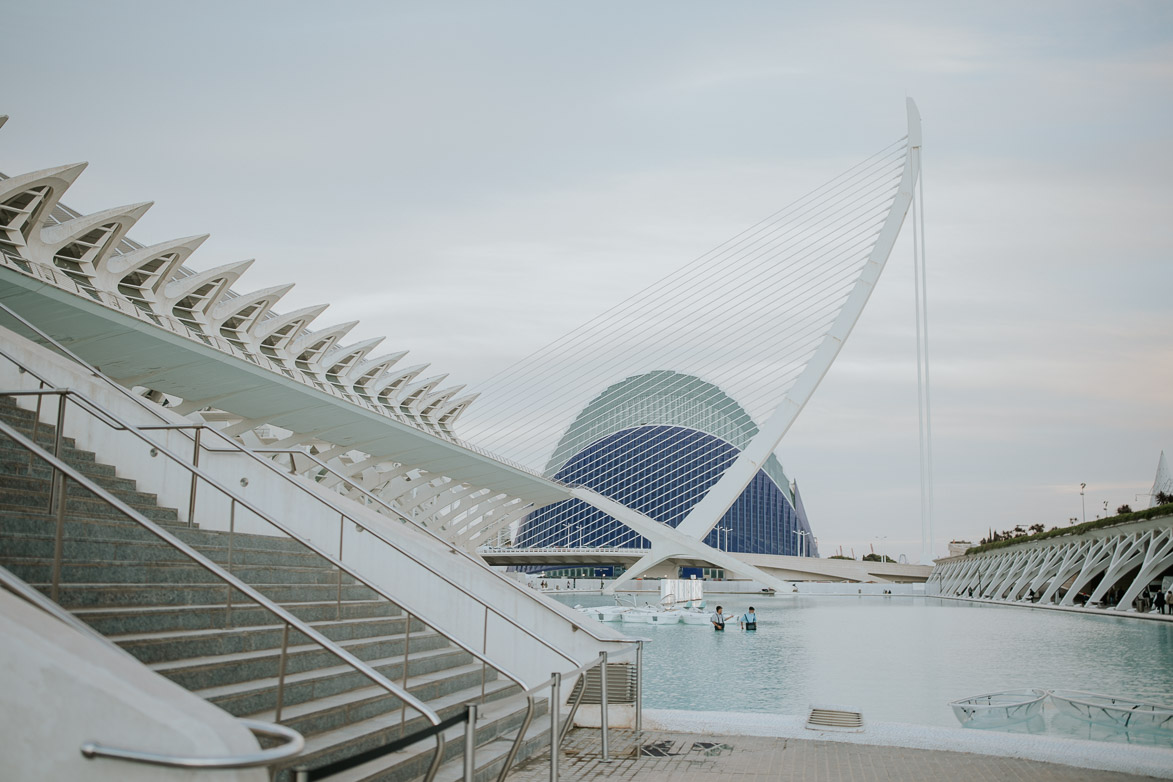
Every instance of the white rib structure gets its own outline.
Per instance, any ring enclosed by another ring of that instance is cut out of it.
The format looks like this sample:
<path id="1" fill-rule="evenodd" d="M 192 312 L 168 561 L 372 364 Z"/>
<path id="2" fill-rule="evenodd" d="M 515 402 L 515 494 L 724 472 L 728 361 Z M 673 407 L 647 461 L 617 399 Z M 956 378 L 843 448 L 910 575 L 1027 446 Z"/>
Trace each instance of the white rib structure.
<path id="1" fill-rule="evenodd" d="M 985 552 L 939 560 L 926 584 L 926 594 L 1010 602 L 1027 602 L 1073 606 L 1083 604 L 1121 611 L 1134 611 L 1133 601 L 1173 565 L 1173 516 L 1158 518 L 1014 545 Z"/>

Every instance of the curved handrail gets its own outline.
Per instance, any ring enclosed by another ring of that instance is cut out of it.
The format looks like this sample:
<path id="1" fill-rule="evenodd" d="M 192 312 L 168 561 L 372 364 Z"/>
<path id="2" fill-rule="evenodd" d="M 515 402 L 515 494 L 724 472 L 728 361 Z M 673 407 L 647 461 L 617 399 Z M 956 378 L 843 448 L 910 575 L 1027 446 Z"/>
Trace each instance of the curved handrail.
<path id="1" fill-rule="evenodd" d="M 305 738 L 298 732 L 279 724 L 240 718 L 236 720 L 246 727 L 255 735 L 283 739 L 284 744 L 261 751 L 230 756 L 194 756 L 168 755 L 108 746 L 91 741 L 82 744 L 80 748 L 81 754 L 88 759 L 107 758 L 157 766 L 197 769 L 241 769 L 268 766 L 299 755 L 305 747 Z"/>
<path id="2" fill-rule="evenodd" d="M 56 456 L 46 451 L 0 419 L 0 432 L 111 507 L 199 565 L 230 587 L 242 593 L 318 645 L 346 663 L 373 683 L 412 708 L 434 725 L 441 721 L 438 715 L 428 706 L 403 688 L 390 681 L 365 663 L 262 594 L 159 526 Z M 86 398 L 68 389 L 32 393 L 71 395 Z M 438 767 L 443 745 L 441 740 L 437 747 L 434 765 Z"/>
<path id="3" fill-rule="evenodd" d="M 381 588 L 366 579 L 316 544 L 299 536 L 265 512 L 168 448 L 143 434 L 142 430 L 171 430 L 194 429 L 220 433 L 204 424 L 168 425 L 136 427 L 91 400 L 83 394 L 69 388 L 28 391 L 3 391 L 0 396 L 61 396 L 71 398 L 80 408 L 104 421 L 109 426 L 119 431 L 125 431 L 151 446 L 159 454 L 165 456 L 184 470 L 202 479 L 222 493 L 225 497 L 245 509 L 324 559 L 332 565 L 389 601 L 418 617 L 422 615 L 400 598 L 394 598 Z M 446 639 L 520 686 L 525 686 L 521 679 L 456 638 L 440 633 Z M 353 523 L 359 523 L 331 503 L 326 505 Z M 0 349 L 0 354 L 11 360 L 11 356 Z M 393 546 L 399 552 L 403 549 Z"/>
<path id="4" fill-rule="evenodd" d="M 193 424 L 181 427 L 173 425 L 130 427 L 145 430 L 160 428 L 179 430 L 183 428 L 201 429 L 213 432 L 236 452 L 249 456 L 286 480 L 348 518 L 352 522 L 375 534 L 398 551 L 404 552 L 335 505 L 313 492 L 301 482 L 294 480 L 270 460 L 258 457 L 259 452 L 286 452 L 312 461 L 336 476 L 350 488 L 383 507 L 402 520 L 412 524 L 418 530 L 449 547 L 452 552 L 483 569 L 490 570 L 486 563 L 400 513 L 382 499 L 352 481 L 308 452 L 294 449 L 251 450 L 206 424 Z M 92 374 L 148 411 L 157 419 L 166 420 L 150 403 L 114 381 L 1 301 L 0 308 L 34 331 Z M 531 631 L 490 606 L 470 591 L 423 564 L 418 563 L 467 596 L 495 613 L 559 655 L 573 662 L 577 660 L 544 640 Z M 52 384 L 5 352 L 0 349 L 0 354 L 52 388 Z M 598 641 L 623 644 L 624 640 L 601 637 L 587 627 L 579 626 L 579 630 Z M 542 603 L 531 591 L 506 578 L 506 583 L 531 600 Z M 91 402 L 96 409 L 102 410 L 101 406 Z M 487 456 L 498 458 L 487 452 L 483 453 Z M 465 442 L 465 447 L 473 447 Z"/>
<path id="5" fill-rule="evenodd" d="M 416 523 L 376 495 L 370 492 L 313 455 L 298 449 L 250 449 L 227 437 L 217 430 L 204 424 L 192 424 L 215 433 L 232 447 L 233 451 L 245 455 L 267 453 L 285 453 L 310 460 L 368 499 L 384 508 L 400 520 L 410 524 L 417 530 L 448 547 L 450 551 L 482 569 L 493 572 L 484 561 L 438 535 L 433 531 Z M 283 478 L 328 505 L 334 510 L 345 515 L 345 511 L 313 492 L 300 481 L 295 480 L 271 460 L 258 459 Z M 578 661 L 554 647 L 531 630 L 520 624 L 488 605 L 492 610 L 526 633 L 572 662 Z M 482 599 L 431 568 L 426 568 L 480 604 L 488 606 Z M 544 606 L 532 591 L 507 578 L 504 582 L 528 598 Z M 598 641 L 609 643 L 626 643 L 625 639 L 606 638 L 598 635 L 589 628 L 580 626 L 579 630 Z M 347 518 L 399 550 L 391 541 L 386 541 L 378 532 L 367 527 L 358 520 L 348 515 Z"/>

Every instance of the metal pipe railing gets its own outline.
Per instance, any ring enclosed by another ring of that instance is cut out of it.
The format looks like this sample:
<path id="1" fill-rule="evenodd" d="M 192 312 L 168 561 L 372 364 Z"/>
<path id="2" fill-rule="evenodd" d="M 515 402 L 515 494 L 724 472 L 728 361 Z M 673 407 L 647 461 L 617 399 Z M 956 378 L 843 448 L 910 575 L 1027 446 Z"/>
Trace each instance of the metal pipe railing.
<path id="1" fill-rule="evenodd" d="M 311 460 L 325 470 L 336 476 L 352 490 L 404 521 L 412 524 L 418 530 L 450 547 L 452 552 L 465 558 L 467 562 L 485 570 L 490 570 L 484 562 L 439 536 L 435 532 L 415 523 L 380 498 L 332 468 L 306 451 L 291 449 L 249 449 L 211 427 L 193 424 L 192 427 L 201 426 L 218 435 L 236 452 L 248 455 L 272 469 L 274 465 L 268 460 L 257 457 L 256 453 L 287 453 Z M 0 301 L 0 310 L 6 312 L 98 379 L 127 398 L 159 420 L 167 420 L 154 405 L 115 381 L 62 345 L 56 339 Z M 0 350 L 1 355 L 51 388 L 52 384 L 21 364 L 10 355 Z M 505 582 L 529 600 L 539 600 L 530 591 L 511 581 Z M 597 641 L 612 642 L 623 642 L 597 635 L 588 626 L 578 628 Z M 482 602 L 477 596 L 445 578 L 446 581 L 474 600 Z M 518 629 L 530 635 L 540 642 L 544 641 L 524 627 L 513 622 Z M 575 659 L 556 649 L 552 649 L 573 663 Z M 291 478 L 281 470 L 274 470 L 285 479 Z M 309 493 L 308 488 L 295 482 L 301 490 Z M 140 426 L 139 430 L 149 430 L 152 426 Z M 442 574 L 432 572 L 437 576 L 444 578 Z M 313 494 L 318 500 L 323 501 L 318 495 Z M 493 454 L 484 454 L 496 459 Z M 553 483 L 560 483 L 548 478 Z"/>
<path id="2" fill-rule="evenodd" d="M 103 758 L 114 759 L 155 766 L 191 769 L 220 770 L 242 769 L 269 766 L 297 756 L 304 750 L 305 739 L 296 731 L 281 725 L 242 718 L 237 718 L 238 722 L 258 736 L 282 739 L 281 745 L 260 751 L 229 756 L 190 756 L 168 755 L 108 746 L 94 742 L 86 742 L 80 746 L 81 754 L 88 759 Z"/>
<path id="3" fill-rule="evenodd" d="M 0 434 L 7 437 L 53 468 L 61 483 L 58 502 L 59 518 L 67 501 L 66 480 L 72 480 L 91 494 L 181 553 L 198 565 L 273 614 L 283 622 L 285 635 L 291 626 L 323 649 L 337 657 L 377 686 L 399 699 L 405 708 L 409 706 L 434 725 L 440 722 L 438 715 L 425 704 L 384 677 L 365 663 L 244 582 L 224 570 L 203 555 L 172 535 L 60 459 L 29 440 L 8 424 L 0 419 Z M 430 781 L 442 758 L 443 741 L 439 739 L 429 776 Z M 74 392 L 73 391 L 33 392 L 58 394 L 63 404 L 66 397 Z M 283 679 L 278 685 L 278 706 L 282 698 Z M 60 573 L 60 560 L 54 562 L 54 571 Z"/>
<path id="4" fill-rule="evenodd" d="M 343 570 L 362 583 L 367 582 L 341 563 L 342 545 L 342 531 L 347 520 L 364 530 L 372 533 L 383 542 L 403 554 L 411 556 L 376 530 L 371 529 L 307 487 L 291 478 L 272 461 L 265 459 L 214 429 L 203 424 L 181 425 L 171 424 L 136 427 L 122 420 L 83 395 L 73 391 L 56 389 L 46 380 L 1 349 L 0 354 L 17 366 L 21 372 L 28 372 L 39 381 L 41 392 L 12 392 L 4 395 L 36 395 L 38 412 L 34 428 L 34 434 L 40 419 L 41 402 L 44 396 L 56 395 L 58 399 L 58 424 L 56 432 L 55 456 L 60 453 L 60 441 L 64 427 L 64 411 L 67 398 L 74 398 L 79 406 L 114 429 L 128 432 L 152 444 L 152 456 L 161 451 L 173 461 L 188 469 L 192 474 L 189 501 L 188 524 L 193 525 L 196 503 L 195 498 L 199 478 L 203 479 L 230 499 L 230 517 L 229 566 L 230 572 L 232 565 L 232 549 L 235 530 L 235 510 L 238 503 L 278 529 L 330 561 L 339 569 L 339 580 Z M 228 451 L 203 447 L 205 451 L 221 453 L 227 452 L 247 455 L 321 502 L 338 511 L 340 515 L 339 556 L 337 560 L 292 533 L 241 498 L 236 496 L 198 468 L 201 447 L 200 436 L 205 429 L 213 433 L 229 445 Z M 313 455 L 303 451 L 292 449 L 262 449 L 262 452 L 279 453 L 290 453 L 292 458 L 309 459 L 324 471 L 334 475 L 351 489 L 406 522 L 412 521 L 393 508 L 376 495 L 372 494 Z M 144 435 L 141 430 L 170 430 L 182 433 L 189 428 L 193 430 L 193 455 L 190 467 L 184 460 Z M 494 609 L 482 600 L 434 569 L 417 560 L 417 564 L 485 607 L 483 646 L 487 647 L 488 614 L 491 609 L 495 614 L 564 658 L 574 662 L 574 658 L 538 636 L 509 617 Z M 43 336 L 81 366 L 146 409 L 153 407 L 81 359 L 6 306 L 0 303 L 0 307 Z M 527 715 L 509 754 L 509 759 L 502 770 L 502 780 L 516 755 L 522 739 L 532 719 L 533 707 L 532 692 L 523 693 L 528 699 Z M 457 553 L 479 567 L 487 569 L 487 565 L 467 552 L 456 548 L 427 528 L 412 524 L 414 528 L 449 546 L 451 552 Z M 635 641 L 638 687 L 637 691 L 636 722 L 638 727 L 641 721 L 640 691 L 642 687 L 642 641 Z M 484 675 L 488 666 L 487 658 L 468 647 L 457 639 L 447 638 L 482 661 L 482 700 L 485 694 Z M 405 660 L 404 664 L 405 686 L 407 677 L 410 631 L 412 612 L 408 609 L 405 642 Z M 561 742 L 573 721 L 573 715 L 581 701 L 582 687 L 565 728 L 556 738 Z M 551 695 L 552 722 L 556 723 L 560 705 L 558 701 L 559 693 L 555 690 Z M 597 640 L 620 643 L 633 643 L 624 639 L 604 638 L 583 627 L 587 634 Z M 283 625 L 282 668 L 287 654 L 287 637 L 290 624 Z M 228 587 L 227 622 L 231 623 L 232 599 L 232 585 Z M 530 599 L 538 600 L 531 592 L 512 582 L 505 581 Z M 496 670 L 519 685 L 521 680 L 494 664 Z M 566 674 L 572 676 L 598 664 L 597 660 Z M 393 603 L 398 602 L 373 585 L 365 584 Z M 64 511 L 64 474 L 60 476 L 62 501 L 58 507 Z M 440 748 L 439 746 L 429 776 L 438 768 Z M 55 557 L 58 580 L 60 565 L 60 549 Z M 606 694 L 604 688 L 603 699 L 604 724 L 606 719 Z M 606 731 L 604 727 L 603 736 L 604 756 L 607 748 Z M 63 536 L 63 521 L 58 525 L 59 536 Z M 156 418 L 163 418 L 158 411 L 150 410 Z M 30 466 L 35 454 L 30 451 Z M 59 473 L 54 465 L 54 476 Z M 406 701 L 402 718 L 405 719 Z M 605 666 L 602 675 L 605 684 Z M 552 754 L 552 764 L 557 765 Z M 339 590 L 339 612 L 341 594 Z M 278 719 L 280 712 L 280 702 L 278 708 Z"/>
<path id="5" fill-rule="evenodd" d="M 182 469 L 201 479 L 218 491 L 233 504 L 240 505 L 274 528 L 313 552 L 389 602 L 418 617 L 420 613 L 399 598 L 394 598 L 378 585 L 372 583 L 334 556 L 313 542 L 299 536 L 286 526 L 232 490 L 224 486 L 203 470 L 190 464 L 175 452 L 144 434 L 143 430 L 160 431 L 197 429 L 212 432 L 227 440 L 215 430 L 202 424 L 134 426 L 72 389 L 50 389 L 34 391 L 0 391 L 0 396 L 54 396 L 64 400 L 72 400 L 81 410 L 92 414 L 115 431 L 124 431 L 151 446 L 153 455 L 163 455 Z M 491 665 L 484 652 L 479 652 L 459 639 L 436 630 L 447 640 L 481 661 L 484 667 Z M 499 664 L 491 664 L 492 669 L 524 688 L 524 681 Z M 329 507 L 340 513 L 340 526 L 346 522 L 359 523 L 334 504 L 319 498 Z M 379 534 L 378 538 L 406 556 L 411 555 L 403 549 Z M 422 563 L 416 563 L 438 576 L 438 572 Z M 13 360 L 8 354 L 0 349 L 0 356 Z M 258 460 L 272 468 L 273 464 L 263 459 Z M 189 527 L 195 521 L 189 517 Z M 234 531 L 230 531 L 230 541 L 234 536 Z M 482 600 L 477 602 L 488 607 Z"/>

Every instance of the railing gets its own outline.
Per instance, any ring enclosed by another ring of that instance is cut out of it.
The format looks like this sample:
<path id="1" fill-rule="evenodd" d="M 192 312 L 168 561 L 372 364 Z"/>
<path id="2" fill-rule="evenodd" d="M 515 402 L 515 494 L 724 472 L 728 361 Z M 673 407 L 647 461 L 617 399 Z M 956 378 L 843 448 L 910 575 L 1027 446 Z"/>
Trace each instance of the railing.
<path id="1" fill-rule="evenodd" d="M 585 675 L 594 668 L 599 667 L 601 684 L 600 729 L 602 761 L 610 761 L 609 748 L 607 677 L 606 667 L 612 655 L 603 650 L 597 658 L 571 671 L 551 673 L 551 678 L 519 694 L 528 700 L 526 715 L 518 733 L 519 739 L 513 743 L 498 775 L 498 782 L 504 782 L 520 748 L 520 740 L 531 726 L 535 697 L 549 688 L 549 708 L 550 782 L 558 782 L 561 744 L 570 730 L 586 689 L 581 686 L 565 719 L 560 716 L 562 680 Z M 463 712 L 449 718 L 439 725 L 432 726 L 373 750 L 314 769 L 301 768 L 295 769 L 295 782 L 316 782 L 391 753 L 460 723 L 464 725 L 463 781 L 473 782 L 476 772 L 476 745 L 475 728 L 478 712 L 478 704 L 468 703 Z M 625 650 L 614 656 L 624 656 L 634 651 L 636 657 L 635 718 L 635 732 L 642 731 L 642 640 L 635 643 L 634 649 Z"/>
<path id="2" fill-rule="evenodd" d="M 46 379 L 0 348 L 0 355 L 37 380 L 41 387 L 38 391 L 0 392 L 0 396 L 36 396 L 37 404 L 33 427 L 34 441 L 42 412 L 41 401 L 48 396 L 58 398 L 56 429 L 53 459 L 59 454 L 63 435 L 66 403 L 71 400 L 81 409 L 113 430 L 126 432 L 150 446 L 152 455 L 162 454 L 191 475 L 188 503 L 188 524 L 194 524 L 197 492 L 200 479 L 230 500 L 229 517 L 228 576 L 231 577 L 236 508 L 241 507 L 326 560 L 338 570 L 338 611 L 341 616 L 342 573 L 347 574 L 391 603 L 400 606 L 407 614 L 404 660 L 404 684 L 402 689 L 406 692 L 412 618 L 420 615 L 400 599 L 395 599 L 342 563 L 343 531 L 348 520 L 402 555 L 410 556 L 409 552 L 376 529 L 371 528 L 329 499 L 314 491 L 281 468 L 275 461 L 263 458 L 215 429 L 204 424 L 161 424 L 136 427 L 79 393 L 68 389 L 57 389 Z M 200 451 L 207 453 L 236 453 L 250 458 L 339 515 L 339 550 L 336 558 L 313 543 L 303 539 L 199 468 Z M 485 696 L 487 669 L 491 667 L 520 687 L 524 687 L 522 680 L 497 664 L 491 664 L 486 656 L 488 619 L 490 612 L 559 656 L 571 662 L 577 662 L 572 656 L 500 611 L 435 569 L 413 558 L 416 564 L 483 607 L 485 619 L 485 635 L 482 652 L 478 652 L 456 638 L 437 632 L 482 663 L 482 701 Z M 431 531 L 416 524 L 378 497 L 370 493 L 314 456 L 303 451 L 289 450 L 298 459 L 309 459 L 322 469 L 336 476 L 350 488 L 416 529 L 443 543 L 451 552 L 488 571 L 484 562 L 444 540 Z M 95 376 L 149 410 L 150 404 L 101 373 L 6 306 L 0 303 L 0 308 L 17 318 Z M 191 463 L 145 434 L 149 431 L 173 431 L 183 434 L 192 432 L 193 450 Z M 59 590 L 64 520 L 59 517 L 53 569 L 52 597 L 55 601 Z M 587 627 L 578 627 L 589 636 L 603 642 L 633 644 L 637 650 L 637 676 L 642 689 L 642 641 L 600 637 Z M 533 694 L 527 691 L 527 710 L 524 728 L 518 732 L 509 757 L 514 758 L 534 713 Z M 189 555 L 201 556 L 164 532 L 140 515 L 136 520 L 146 523 L 151 531 Z M 278 696 L 277 720 L 280 720 L 285 658 L 289 627 L 287 623 L 284 632 L 281 672 Z M 56 496 L 64 497 L 64 477 L 59 478 L 55 464 L 49 504 L 52 509 Z M 214 435 L 228 447 L 224 450 L 210 449 L 201 443 L 201 435 L 206 432 Z M 433 726 L 421 732 L 417 740 L 441 733 L 433 728 L 443 721 L 433 714 L 428 717 Z M 501 579 L 530 600 L 539 600 L 531 591 L 507 579 Z M 72 478 L 101 498 L 105 492 L 79 475 L 82 479 Z M 226 608 L 226 621 L 231 622 L 232 591 L 229 587 Z M 442 736 L 429 776 L 438 768 L 442 749 Z M 121 512 L 137 513 L 108 494 Z M 0 422 L 0 432 L 22 438 Z M 581 672 L 582 666 L 563 675 L 571 678 Z M 550 711 L 557 713 L 561 705 L 553 700 Z M 64 502 L 56 503 L 59 515 L 63 512 Z M 30 450 L 30 468 L 35 455 Z M 640 720 L 641 711 L 637 708 L 636 721 Z M 162 418 L 157 411 L 151 410 L 156 418 Z M 409 701 L 403 699 L 405 712 Z M 27 443 L 35 449 L 35 443 Z M 407 746 L 400 741 L 396 745 Z"/>
<path id="3" fill-rule="evenodd" d="M 67 481 L 72 480 L 91 494 L 164 542 L 225 583 L 230 597 L 234 589 L 282 620 L 283 640 L 279 668 L 275 720 L 280 722 L 284 689 L 289 632 L 292 627 L 323 649 L 341 660 L 376 685 L 400 700 L 405 715 L 408 705 L 434 725 L 440 722 L 438 715 L 423 703 L 298 618 L 178 539 L 61 460 L 58 455 L 49 453 L 1 420 L 0 433 L 52 468 L 51 486 L 55 488 L 49 509 L 56 517 L 55 549 L 52 579 L 52 599 L 56 604 L 60 582 L 65 510 L 67 504 Z M 431 780 L 440 764 L 443 746 L 442 740 L 437 746 L 427 779 Z M 88 756 L 124 756 L 113 754 L 124 751 L 101 747 Z M 62 437 L 58 431 L 55 444 L 58 454 Z M 182 761 L 199 760 L 181 757 Z M 149 755 L 156 760 L 164 756 Z M 155 761 L 124 757 L 149 762 Z M 146 758 L 148 753 L 138 753 Z M 63 394 L 69 392 L 45 392 Z"/>
<path id="4" fill-rule="evenodd" d="M 210 757 L 195 757 L 175 756 L 109 747 L 93 742 L 85 742 L 79 749 L 86 758 L 104 757 L 162 766 L 226 770 L 270 766 L 301 754 L 306 742 L 299 732 L 281 725 L 242 718 L 235 720 L 255 735 L 281 739 L 284 743 L 266 750 L 232 756 Z M 63 623 L 120 654 L 127 654 L 124 650 L 3 567 L 0 567 L 0 586 Z"/>
<path id="5" fill-rule="evenodd" d="M 232 451 L 248 457 L 275 473 L 318 502 L 327 503 L 326 499 L 289 475 L 270 460 L 258 457 L 257 453 L 290 454 L 292 458 L 308 460 L 333 475 L 368 502 L 378 505 L 388 513 L 448 547 L 451 552 L 463 557 L 467 563 L 491 572 L 486 563 L 405 516 L 377 495 L 370 492 L 308 452 L 295 449 L 250 449 L 212 427 L 201 424 L 178 426 L 167 424 L 160 427 L 139 426 L 140 431 L 156 428 L 188 429 L 194 431 L 195 449 L 193 458 L 198 460 L 200 431 L 206 431 L 220 438 Z M 106 385 L 127 398 L 159 420 L 166 420 L 151 403 L 127 389 L 75 354 L 37 326 L 1 302 L 0 311 L 6 312 Z M 571 662 L 578 662 L 563 652 L 554 648 L 530 630 L 496 612 L 523 632 Z M 481 598 L 429 567 L 429 571 L 439 577 L 469 598 L 489 608 Z M 41 381 L 42 388 L 53 386 L 1 349 L 0 355 Z M 505 583 L 528 600 L 541 602 L 533 592 L 506 578 Z M 602 642 L 623 642 L 616 639 L 599 636 L 587 627 L 579 627 L 590 637 Z M 371 531 L 357 519 L 347 517 L 350 521 L 367 531 Z M 330 503 L 332 509 L 345 516 L 345 511 Z M 34 428 L 39 420 L 41 411 L 38 405 Z M 396 547 L 392 542 L 384 540 L 387 544 Z"/>

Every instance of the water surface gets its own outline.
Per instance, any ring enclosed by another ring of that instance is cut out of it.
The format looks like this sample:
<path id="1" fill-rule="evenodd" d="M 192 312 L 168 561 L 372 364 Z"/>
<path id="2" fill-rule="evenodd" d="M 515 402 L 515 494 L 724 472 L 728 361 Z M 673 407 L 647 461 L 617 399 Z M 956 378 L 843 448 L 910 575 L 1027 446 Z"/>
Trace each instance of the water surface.
<path id="1" fill-rule="evenodd" d="M 978 604 L 921 597 L 720 596 L 727 613 L 741 614 L 752 600 L 760 619 L 757 632 L 741 632 L 731 623 L 723 634 L 706 626 L 613 624 L 628 635 L 653 639 L 645 648 L 645 705 L 650 708 L 805 715 L 812 704 L 857 707 L 868 720 L 959 727 L 947 702 L 974 695 L 1026 687 L 1087 690 L 1173 704 L 1173 624 L 1018 607 Z M 1075 737 L 1171 744 L 1173 737 L 1131 734 L 1121 735 L 1058 715 L 1049 703 L 1044 714 L 1047 732 Z M 595 595 L 562 595 L 555 598 L 569 605 L 612 605 L 614 599 Z M 1043 729 L 1038 723 L 1013 728 L 1032 731 Z"/>

